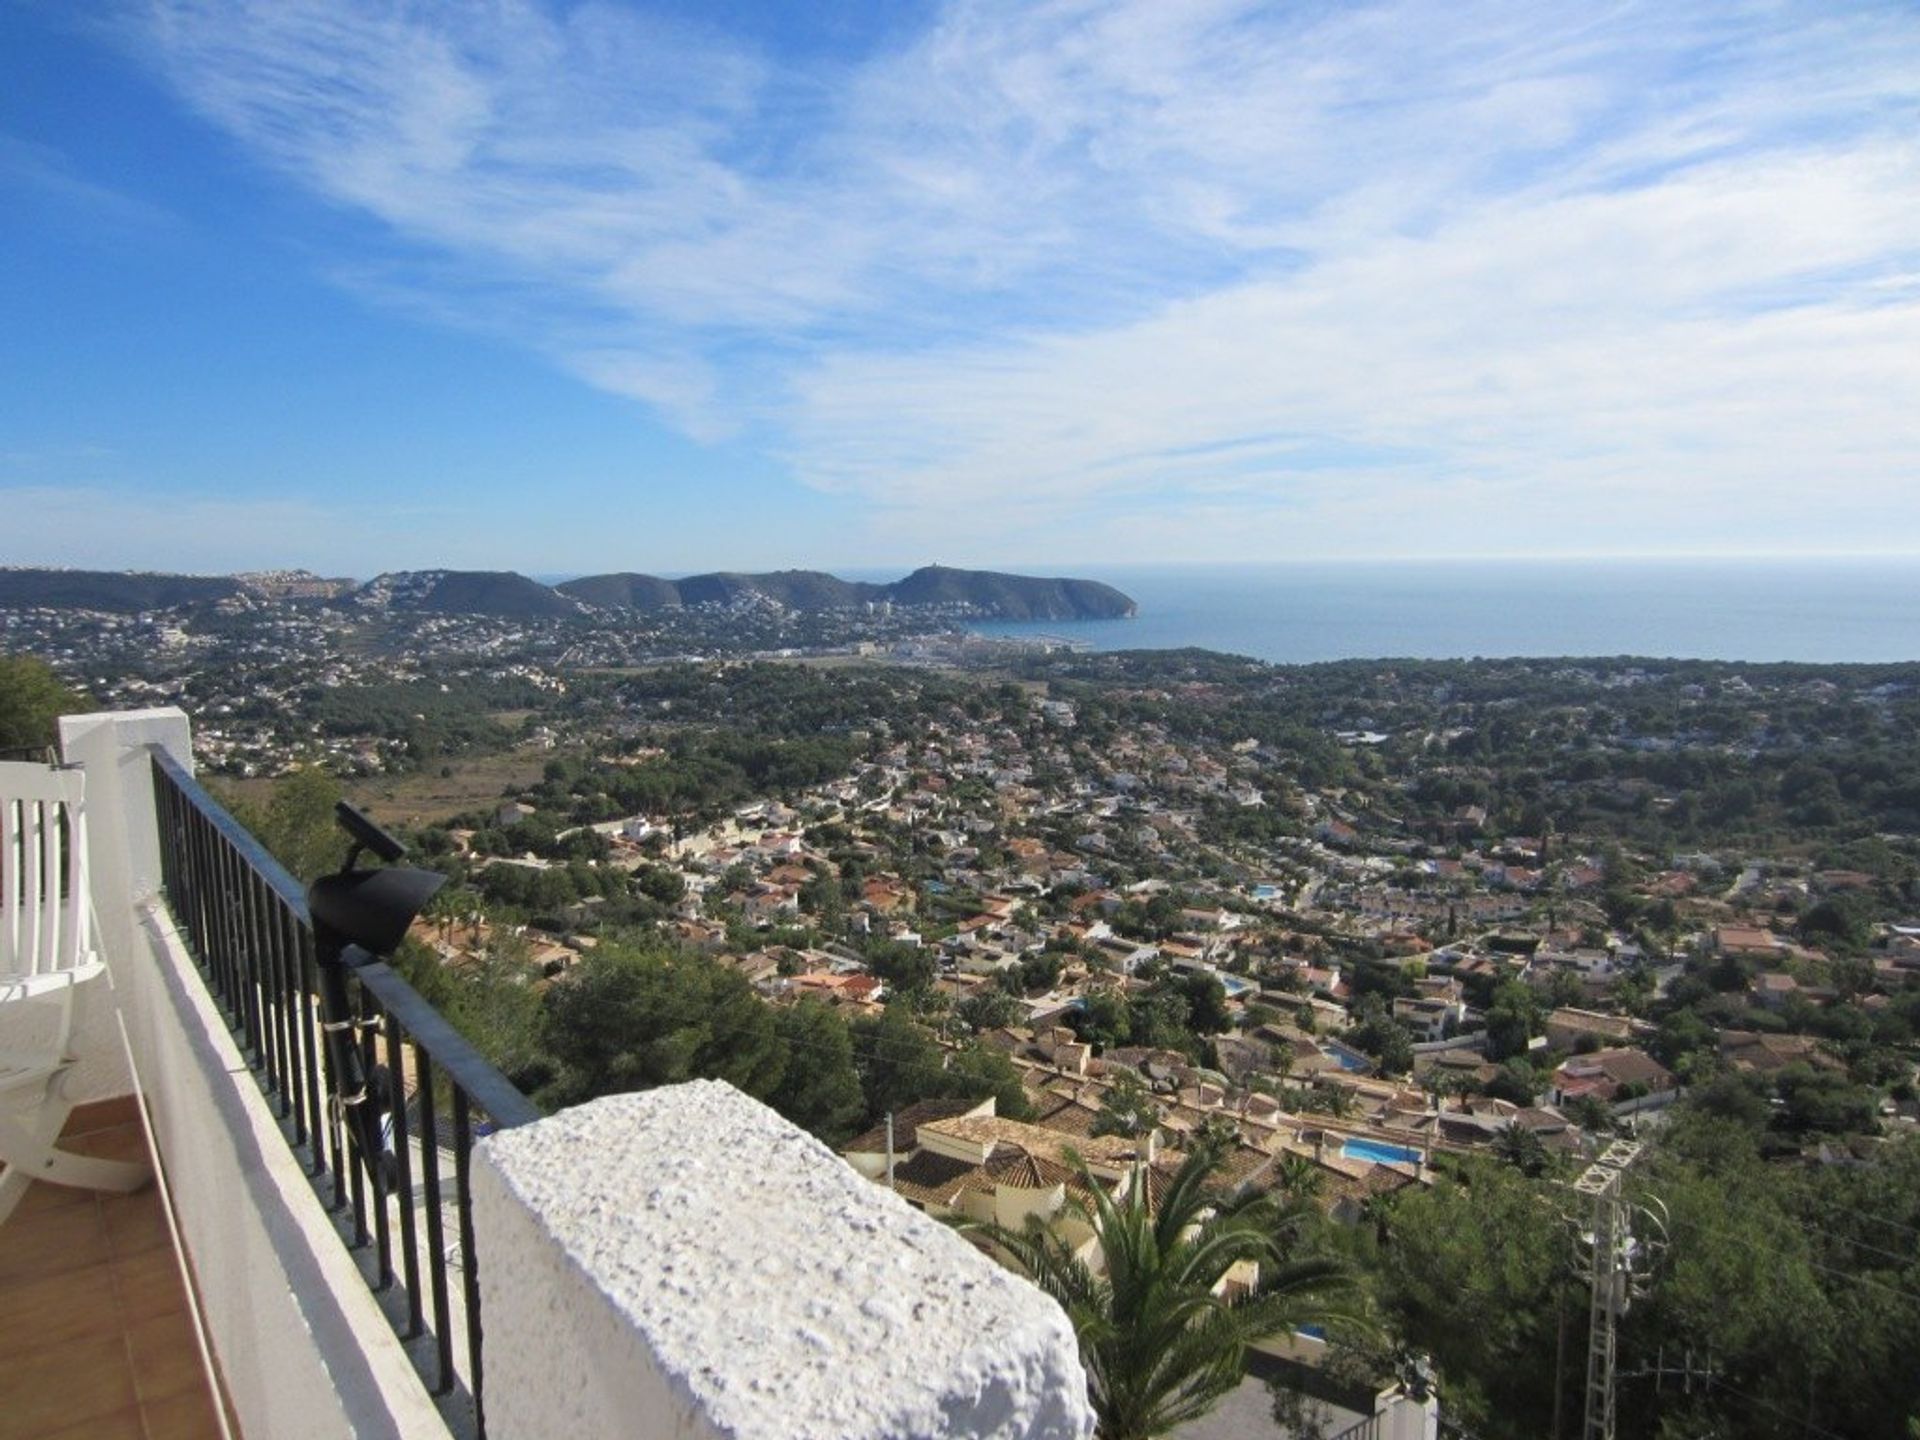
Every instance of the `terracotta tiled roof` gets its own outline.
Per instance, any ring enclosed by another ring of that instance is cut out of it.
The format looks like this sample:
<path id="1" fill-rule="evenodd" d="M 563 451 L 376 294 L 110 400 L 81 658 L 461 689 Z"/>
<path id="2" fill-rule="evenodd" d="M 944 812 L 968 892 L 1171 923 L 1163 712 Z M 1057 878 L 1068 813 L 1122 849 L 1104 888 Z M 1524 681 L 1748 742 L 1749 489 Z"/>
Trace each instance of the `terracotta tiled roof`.
<path id="1" fill-rule="evenodd" d="M 932 1099 L 915 1103 L 896 1113 L 894 1119 L 894 1142 L 896 1153 L 903 1155 L 917 1147 L 917 1131 L 919 1126 L 928 1122 L 963 1115 L 978 1106 L 979 1101 L 962 1099 Z M 884 1153 L 886 1146 L 886 1128 L 884 1122 L 841 1146 L 841 1153 Z"/>
<path id="2" fill-rule="evenodd" d="M 1077 1178 L 1076 1172 L 1064 1164 L 1034 1155 L 1022 1147 L 1016 1146 L 997 1146 L 994 1155 L 977 1172 L 997 1185 L 1008 1185 L 1024 1189 L 1045 1189 L 1065 1184 Z"/>
<path id="3" fill-rule="evenodd" d="M 903 1197 L 917 1203 L 951 1207 L 956 1201 L 967 1180 L 978 1172 L 980 1167 L 928 1151 L 921 1151 L 894 1167 L 894 1189 Z"/>
<path id="4" fill-rule="evenodd" d="M 962 1116 L 922 1123 L 922 1128 L 972 1142 L 1011 1143 L 1039 1156 L 1070 1165 L 1069 1150 L 1092 1163 L 1111 1165 L 1132 1158 L 1138 1147 L 1138 1142 L 1118 1136 L 1082 1137 L 1039 1126 L 995 1116 Z"/>

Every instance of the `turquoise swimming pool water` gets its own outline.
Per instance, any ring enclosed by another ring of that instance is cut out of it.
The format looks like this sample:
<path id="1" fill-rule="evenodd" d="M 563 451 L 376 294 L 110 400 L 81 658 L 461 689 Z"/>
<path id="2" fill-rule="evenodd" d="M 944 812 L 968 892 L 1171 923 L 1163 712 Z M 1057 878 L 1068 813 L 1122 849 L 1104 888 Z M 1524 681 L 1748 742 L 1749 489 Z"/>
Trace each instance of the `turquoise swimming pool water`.
<path id="1" fill-rule="evenodd" d="M 1359 1072 L 1367 1070 L 1370 1066 L 1370 1061 L 1364 1056 L 1336 1042 L 1327 1042 L 1323 1046 L 1327 1053 L 1331 1054 L 1342 1069 L 1351 1072 Z"/>
<path id="2" fill-rule="evenodd" d="M 1345 1158 L 1371 1161 L 1376 1163 L 1417 1164 L 1420 1159 L 1420 1152 L 1406 1147 L 1357 1138 L 1349 1138 L 1342 1143 L 1341 1152 Z"/>

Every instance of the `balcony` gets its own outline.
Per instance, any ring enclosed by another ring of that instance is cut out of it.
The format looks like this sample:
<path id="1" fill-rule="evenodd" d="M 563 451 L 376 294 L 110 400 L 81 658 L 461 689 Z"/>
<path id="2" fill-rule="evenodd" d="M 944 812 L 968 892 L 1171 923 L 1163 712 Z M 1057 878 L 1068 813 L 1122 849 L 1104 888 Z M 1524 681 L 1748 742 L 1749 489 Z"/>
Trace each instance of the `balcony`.
<path id="1" fill-rule="evenodd" d="M 719 1083 L 615 1097 L 544 1117 L 385 965 L 365 962 L 351 973 L 351 1034 L 366 1063 L 394 1077 L 381 1135 L 384 1164 L 369 1164 L 348 1136 L 318 1017 L 314 939 L 300 887 L 194 780 L 187 717 L 161 709 L 64 719 L 61 757 L 86 773 L 89 884 L 113 994 L 89 996 L 75 1030 L 78 1148 L 151 1146 L 159 1183 L 134 1197 L 108 1199 L 36 1184 L 0 1236 L 0 1435 L 491 1436 L 1087 1436 L 1092 1424 L 1073 1334 L 1055 1306 L 764 1107 Z"/>

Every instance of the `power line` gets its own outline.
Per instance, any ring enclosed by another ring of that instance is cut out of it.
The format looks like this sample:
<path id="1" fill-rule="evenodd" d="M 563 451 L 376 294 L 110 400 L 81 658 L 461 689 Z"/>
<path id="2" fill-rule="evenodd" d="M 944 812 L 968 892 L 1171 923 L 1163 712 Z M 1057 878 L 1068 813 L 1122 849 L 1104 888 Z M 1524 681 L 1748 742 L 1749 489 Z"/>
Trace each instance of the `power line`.
<path id="1" fill-rule="evenodd" d="M 1829 1202 L 1802 1189 L 1801 1197 L 1813 1202 L 1824 1210 L 1836 1213 L 1853 1215 L 1863 1220 L 1919 1237 L 1920 1228 L 1855 1208 Z"/>
<path id="2" fill-rule="evenodd" d="M 1708 1384 L 1770 1412 L 1801 1428 L 1804 1433 L 1809 1433 L 1827 1440 L 1849 1440 L 1845 1436 L 1816 1424 L 1808 1417 L 1797 1415 L 1774 1402 L 1753 1395 L 1728 1384 L 1717 1376 L 1708 1373 L 1704 1378 Z"/>
<path id="3" fill-rule="evenodd" d="M 1813 1226 L 1802 1224 L 1801 1228 L 1807 1234 L 1820 1236 L 1842 1244 L 1846 1244 L 1900 1263 L 1904 1266 L 1916 1264 L 1916 1255 L 1912 1252 L 1895 1252 L 1843 1234 Z"/>
<path id="4" fill-rule="evenodd" d="M 1884 1283 L 1866 1275 L 1829 1266 L 1809 1256 L 1801 1256 L 1802 1261 L 1810 1268 L 1843 1280 L 1863 1285 L 1920 1306 L 1920 1293 Z M 1774 1247 L 1751 1239 L 1731 1230 L 1718 1232 L 1718 1238 L 1729 1239 L 1769 1258 L 1778 1258 L 1778 1252 Z"/>

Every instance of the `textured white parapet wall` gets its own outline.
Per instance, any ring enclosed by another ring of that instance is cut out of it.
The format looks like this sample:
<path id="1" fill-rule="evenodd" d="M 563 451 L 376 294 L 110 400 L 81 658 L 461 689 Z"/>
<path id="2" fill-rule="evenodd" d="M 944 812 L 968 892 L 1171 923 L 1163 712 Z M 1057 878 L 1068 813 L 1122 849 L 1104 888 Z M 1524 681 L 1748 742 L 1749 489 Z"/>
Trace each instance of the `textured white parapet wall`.
<path id="1" fill-rule="evenodd" d="M 485 1331 L 487 1428 L 495 1440 L 545 1436 L 726 1437 L 733 1440 L 878 1440 L 883 1437 L 994 1437 L 998 1440 L 1081 1440 L 1093 1430 L 1084 1374 L 1065 1314 L 1036 1289 L 997 1266 L 955 1233 L 859 1175 L 828 1149 L 772 1111 L 722 1082 L 702 1082 L 597 1101 L 482 1142 L 472 1180 Z"/>

